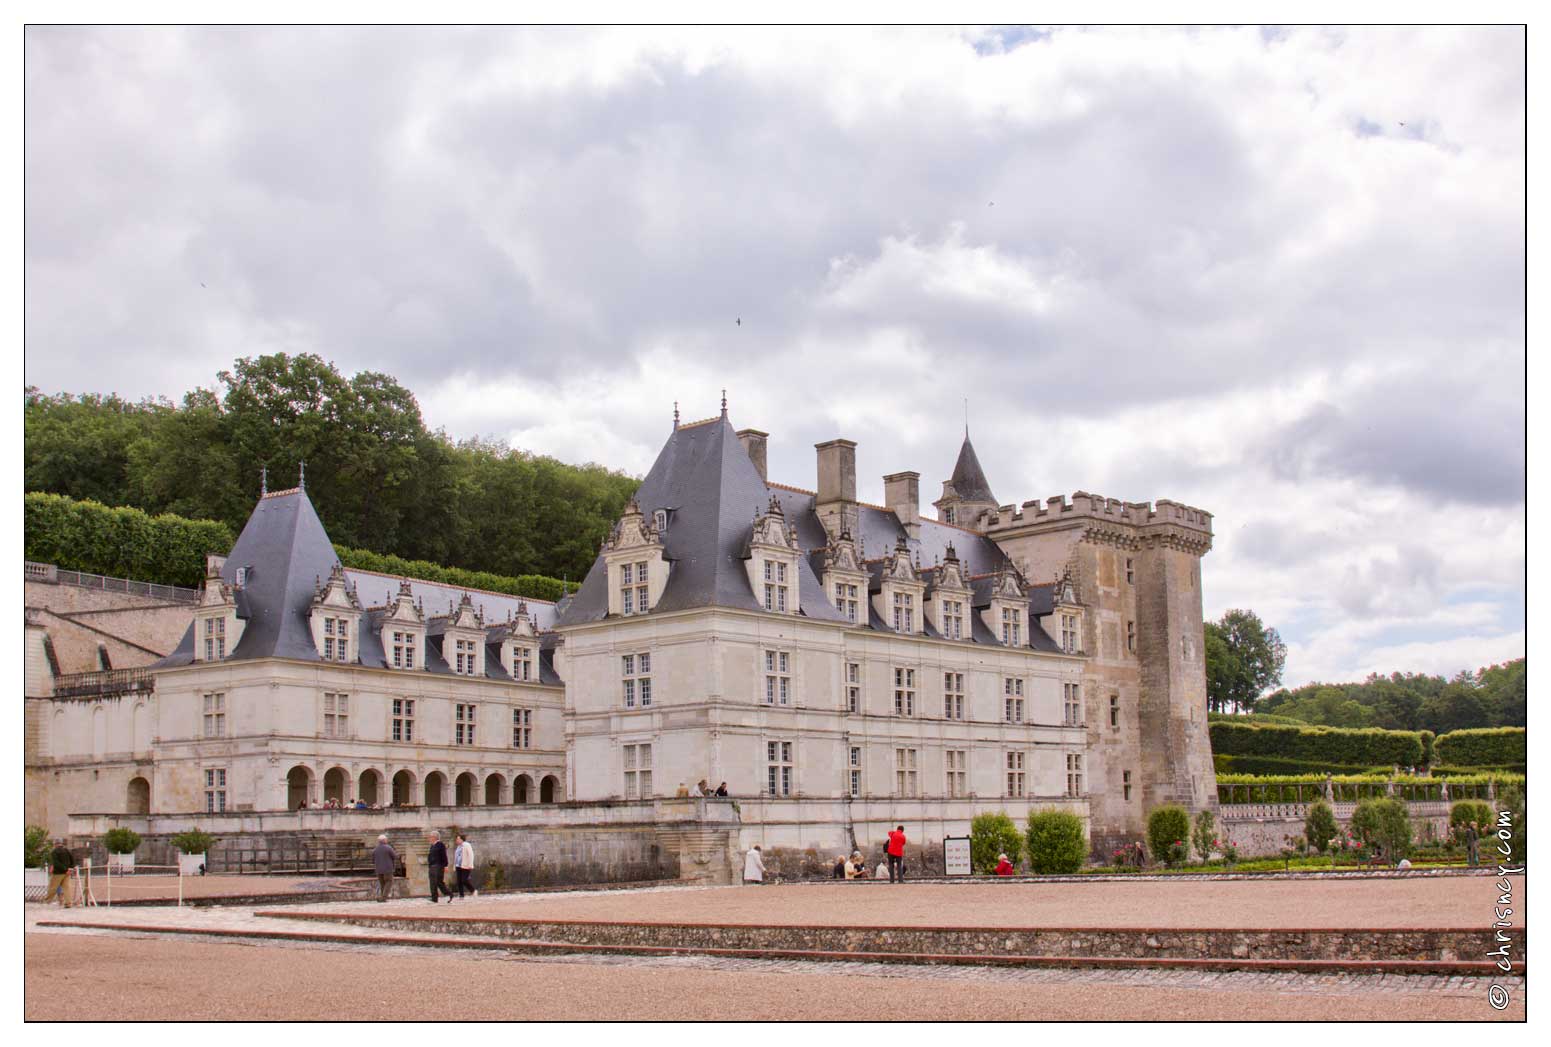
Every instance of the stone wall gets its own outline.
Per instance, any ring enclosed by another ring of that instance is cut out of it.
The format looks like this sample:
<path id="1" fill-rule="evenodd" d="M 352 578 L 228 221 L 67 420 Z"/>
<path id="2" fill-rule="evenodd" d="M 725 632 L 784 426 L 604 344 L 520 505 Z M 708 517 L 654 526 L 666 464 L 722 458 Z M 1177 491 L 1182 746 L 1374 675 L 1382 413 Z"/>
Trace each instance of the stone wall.
<path id="1" fill-rule="evenodd" d="M 1247 804 L 1225 805 L 1220 808 L 1220 829 L 1236 847 L 1242 858 L 1278 856 L 1289 840 L 1305 835 L 1304 822 L 1309 804 Z M 1413 841 L 1418 845 L 1440 842 L 1448 837 L 1448 804 L 1439 802 L 1408 803 L 1413 832 Z M 1331 804 L 1339 828 L 1348 829 L 1355 803 Z"/>

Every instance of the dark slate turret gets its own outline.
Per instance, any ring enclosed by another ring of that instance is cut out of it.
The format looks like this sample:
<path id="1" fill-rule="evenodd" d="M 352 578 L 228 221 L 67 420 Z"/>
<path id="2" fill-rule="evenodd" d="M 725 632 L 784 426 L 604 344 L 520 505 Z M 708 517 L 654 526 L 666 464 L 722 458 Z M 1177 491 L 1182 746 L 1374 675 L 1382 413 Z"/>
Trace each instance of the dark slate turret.
<path id="1" fill-rule="evenodd" d="M 950 482 L 959 499 L 967 503 L 984 503 L 997 504 L 966 430 L 965 436 Z"/>

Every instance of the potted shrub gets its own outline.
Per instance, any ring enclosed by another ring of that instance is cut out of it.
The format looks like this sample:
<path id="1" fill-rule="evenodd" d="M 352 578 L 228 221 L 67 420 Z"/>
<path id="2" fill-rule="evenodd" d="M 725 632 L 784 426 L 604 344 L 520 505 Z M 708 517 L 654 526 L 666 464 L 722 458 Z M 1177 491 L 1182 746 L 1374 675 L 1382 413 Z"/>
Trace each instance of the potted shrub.
<path id="1" fill-rule="evenodd" d="M 135 865 L 135 852 L 142 841 L 138 833 L 126 828 L 116 827 L 104 833 L 101 839 L 102 844 L 109 854 L 109 869 L 120 872 L 133 872 Z"/>
<path id="2" fill-rule="evenodd" d="M 215 841 L 209 833 L 198 829 L 191 829 L 173 836 L 171 843 L 179 852 L 179 870 L 181 875 L 204 875 L 207 867 L 207 858 L 209 850 Z"/>

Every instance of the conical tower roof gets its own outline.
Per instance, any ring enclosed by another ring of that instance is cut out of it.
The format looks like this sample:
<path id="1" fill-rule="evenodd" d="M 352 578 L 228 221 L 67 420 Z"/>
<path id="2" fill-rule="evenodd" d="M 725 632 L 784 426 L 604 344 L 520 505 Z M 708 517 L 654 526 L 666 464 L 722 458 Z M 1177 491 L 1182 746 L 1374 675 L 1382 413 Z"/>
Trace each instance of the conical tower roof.
<path id="1" fill-rule="evenodd" d="M 961 500 L 968 502 L 986 502 L 997 505 L 996 499 L 990 488 L 967 431 L 950 481 L 954 491 Z"/>

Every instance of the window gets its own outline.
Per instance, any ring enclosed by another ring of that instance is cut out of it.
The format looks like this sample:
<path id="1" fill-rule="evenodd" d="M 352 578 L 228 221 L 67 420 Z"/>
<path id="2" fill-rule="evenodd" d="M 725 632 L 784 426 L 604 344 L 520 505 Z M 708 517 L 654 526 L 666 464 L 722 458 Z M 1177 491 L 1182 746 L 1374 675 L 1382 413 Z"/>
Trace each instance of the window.
<path id="1" fill-rule="evenodd" d="M 1118 730 L 1119 726 L 1119 699 L 1118 695 L 1111 695 L 1109 699 L 1109 717 L 1112 730 Z"/>
<path id="2" fill-rule="evenodd" d="M 646 613 L 649 609 L 648 568 L 648 563 L 643 561 L 636 564 L 636 574 L 637 584 L 635 601 L 638 613 Z"/>
<path id="3" fill-rule="evenodd" d="M 327 693 L 323 694 L 324 726 L 324 736 L 330 738 L 349 738 L 349 697 L 346 693 Z"/>
<path id="4" fill-rule="evenodd" d="M 1076 683 L 1065 683 L 1064 688 L 1064 710 L 1063 723 L 1067 726 L 1076 726 L 1082 723 L 1080 684 Z"/>
<path id="5" fill-rule="evenodd" d="M 849 747 L 849 795 L 859 797 L 862 793 L 862 751 L 860 747 Z"/>
<path id="6" fill-rule="evenodd" d="M 965 716 L 964 685 L 964 675 L 960 673 L 946 672 L 944 676 L 944 718 L 962 720 Z"/>
<path id="7" fill-rule="evenodd" d="M 666 509 L 659 508 L 654 511 L 654 523 L 655 527 L 659 533 L 666 532 L 668 515 Z"/>
<path id="8" fill-rule="evenodd" d="M 623 615 L 644 614 L 649 610 L 648 563 L 644 562 L 628 563 L 621 566 L 621 607 Z"/>
<path id="9" fill-rule="evenodd" d="M 406 699 L 393 699 L 392 704 L 391 731 L 391 740 L 395 742 L 414 742 L 414 732 L 415 701 Z"/>
<path id="10" fill-rule="evenodd" d="M 765 704 L 789 706 L 791 685 L 788 652 L 768 650 L 765 653 Z"/>
<path id="11" fill-rule="evenodd" d="M 624 793 L 626 799 L 643 799 L 652 797 L 652 746 L 648 743 L 623 745 Z"/>
<path id="12" fill-rule="evenodd" d="M 470 746 L 475 744 L 476 706 L 472 704 L 456 704 L 455 709 L 455 744 L 460 745 Z"/>
<path id="13" fill-rule="evenodd" d="M 512 673 L 514 680 L 523 681 L 528 681 L 532 679 L 532 649 L 525 647 L 513 647 L 513 654 Z"/>
<path id="14" fill-rule="evenodd" d="M 1077 625 L 1077 617 L 1074 615 L 1062 614 L 1061 621 L 1062 650 L 1066 653 L 1078 653 Z"/>
<path id="15" fill-rule="evenodd" d="M 955 509 L 951 506 L 945 508 L 943 522 L 950 524 L 954 524 L 956 521 Z"/>
<path id="16" fill-rule="evenodd" d="M 846 614 L 849 621 L 854 623 L 858 621 L 858 588 L 855 584 L 837 583 L 835 587 L 835 601 L 837 609 Z"/>
<path id="17" fill-rule="evenodd" d="M 475 651 L 475 641 L 471 639 L 455 639 L 455 661 L 454 672 L 461 675 L 474 675 L 476 670 Z"/>
<path id="18" fill-rule="evenodd" d="M 226 768 L 206 768 L 204 772 L 205 784 L 205 801 L 207 813 L 217 813 L 226 811 L 227 789 Z"/>
<path id="19" fill-rule="evenodd" d="M 1127 801 L 1131 800 L 1132 782 L 1132 772 L 1129 770 L 1123 770 L 1123 798 Z"/>
<path id="20" fill-rule="evenodd" d="M 415 665 L 416 634 L 412 632 L 396 632 L 392 632 L 392 663 L 395 668 L 413 669 Z"/>
<path id="21" fill-rule="evenodd" d="M 1023 723 L 1025 718 L 1024 681 L 1020 678 L 1004 678 L 1004 718 L 1007 723 Z"/>
<path id="22" fill-rule="evenodd" d="M 1126 624 L 1126 646 L 1128 652 L 1135 652 L 1136 631 L 1135 626 L 1135 622 L 1128 620 Z"/>
<path id="23" fill-rule="evenodd" d="M 1025 793 L 1025 753 L 1021 751 L 1006 752 L 1006 796 L 1011 797 L 1023 797 Z"/>
<path id="24" fill-rule="evenodd" d="M 1134 560 L 1131 558 L 1125 558 L 1125 578 L 1128 585 L 1134 585 Z"/>
<path id="25" fill-rule="evenodd" d="M 942 609 L 943 637 L 950 639 L 963 639 L 963 603 L 959 601 L 950 601 L 944 600 L 941 605 Z"/>
<path id="26" fill-rule="evenodd" d="M 945 752 L 946 775 L 946 793 L 951 798 L 967 797 L 967 752 L 958 750 L 949 750 Z"/>
<path id="27" fill-rule="evenodd" d="M 1013 608 L 1004 608 L 1002 612 L 1002 643 L 1007 646 L 1022 646 L 1021 611 Z"/>
<path id="28" fill-rule="evenodd" d="M 766 583 L 764 587 L 764 606 L 767 611 L 785 612 L 788 606 L 787 563 L 766 559 L 764 563 L 764 575 Z"/>
<path id="29" fill-rule="evenodd" d="M 896 784 L 896 795 L 903 797 L 916 797 L 918 792 L 917 749 L 897 748 L 895 752 Z"/>
<path id="30" fill-rule="evenodd" d="M 846 670 L 846 707 L 848 713 L 859 713 L 861 705 L 861 675 L 859 663 L 847 663 Z"/>
<path id="31" fill-rule="evenodd" d="M 647 707 L 651 705 L 650 653 L 642 653 L 634 655 L 622 655 L 622 671 L 624 704 L 626 708 Z"/>
<path id="32" fill-rule="evenodd" d="M 894 673 L 895 678 L 894 709 L 896 715 L 913 717 L 915 713 L 915 670 L 910 668 L 895 668 Z"/>
<path id="33" fill-rule="evenodd" d="M 512 748 L 525 749 L 532 748 L 532 730 L 531 723 L 532 709 L 513 708 L 512 713 Z"/>
<path id="34" fill-rule="evenodd" d="M 225 617 L 209 617 L 204 620 L 204 660 L 211 660 L 221 659 L 225 657 Z"/>
<path id="35" fill-rule="evenodd" d="M 896 632 L 905 633 L 914 633 L 914 598 L 912 594 L 896 592 L 893 596 L 893 627 Z"/>
<path id="36" fill-rule="evenodd" d="M 203 696 L 203 737 L 208 738 L 224 737 L 226 733 L 225 698 L 224 693 L 208 693 Z"/>
<path id="37" fill-rule="evenodd" d="M 324 660 L 344 662 L 349 661 L 349 642 L 350 620 L 346 618 L 325 617 L 323 621 L 324 633 Z"/>
<path id="38" fill-rule="evenodd" d="M 1082 754 L 1068 753 L 1066 757 L 1067 771 L 1067 796 L 1080 796 L 1083 790 L 1082 769 Z"/>
<path id="39" fill-rule="evenodd" d="M 790 796 L 792 791 L 793 761 L 793 750 L 791 741 L 769 741 L 767 745 L 767 784 L 768 794 L 772 796 Z"/>

